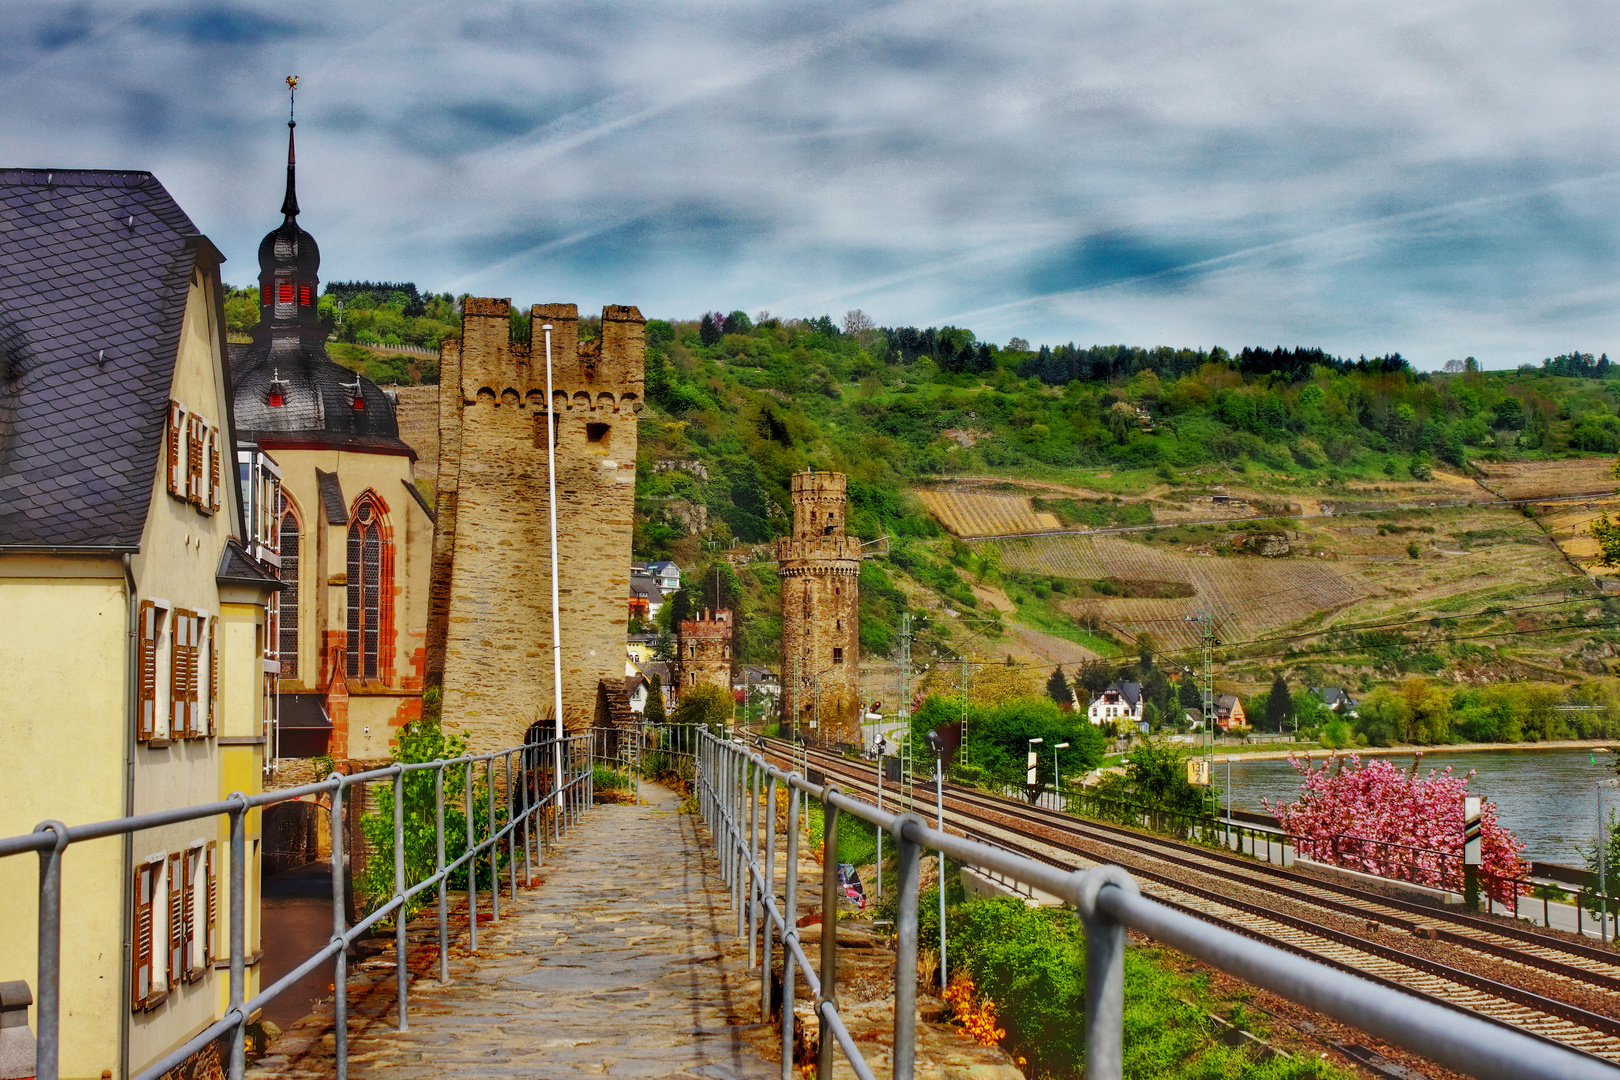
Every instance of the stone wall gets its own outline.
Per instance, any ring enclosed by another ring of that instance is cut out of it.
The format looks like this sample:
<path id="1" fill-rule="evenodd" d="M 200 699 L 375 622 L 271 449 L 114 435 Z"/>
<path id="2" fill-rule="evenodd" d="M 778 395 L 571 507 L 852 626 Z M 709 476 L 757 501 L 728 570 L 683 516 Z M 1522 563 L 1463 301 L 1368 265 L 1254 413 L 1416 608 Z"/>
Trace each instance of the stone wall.
<path id="1" fill-rule="evenodd" d="M 643 319 L 635 307 L 604 307 L 600 339 L 578 343 L 575 305 L 536 305 L 531 311 L 534 344 L 510 341 L 510 301 L 468 298 L 464 304 L 462 340 L 445 343 L 441 364 L 438 511 L 426 652 L 429 684 L 442 685 L 444 726 L 467 734 L 475 751 L 515 745 L 533 722 L 553 720 L 545 342 L 542 326 L 550 324 L 552 341 L 564 722 L 571 731 L 589 726 L 598 709 L 598 689 L 604 679 L 622 695 L 638 415 L 643 405 Z"/>
<path id="2" fill-rule="evenodd" d="M 859 634 L 858 629 L 858 583 L 861 554 L 859 541 L 844 534 L 846 477 L 842 474 L 810 471 L 792 476 L 793 533 L 777 542 L 783 602 L 782 714 L 784 721 L 829 742 L 861 743 L 862 739 L 858 715 Z"/>
<path id="3" fill-rule="evenodd" d="M 725 608 L 711 613 L 704 611 L 698 619 L 681 621 L 677 628 L 677 676 L 676 697 L 695 686 L 705 684 L 714 685 L 731 694 L 733 682 L 733 613 Z"/>

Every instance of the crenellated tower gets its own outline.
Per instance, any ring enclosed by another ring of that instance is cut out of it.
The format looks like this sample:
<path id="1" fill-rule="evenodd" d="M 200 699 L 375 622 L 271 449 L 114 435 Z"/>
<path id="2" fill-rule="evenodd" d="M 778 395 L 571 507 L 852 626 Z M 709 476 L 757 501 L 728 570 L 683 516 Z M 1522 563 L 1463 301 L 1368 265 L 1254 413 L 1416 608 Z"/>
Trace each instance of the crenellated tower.
<path id="1" fill-rule="evenodd" d="M 440 397 L 441 457 L 427 647 L 428 683 L 441 685 L 445 727 L 467 733 L 477 751 L 521 742 L 528 724 L 553 715 L 548 490 L 545 325 L 551 328 L 563 678 L 564 723 L 572 731 L 624 714 L 624 658 L 634 497 L 638 414 L 643 406 L 643 318 L 634 306 L 604 307 L 599 338 L 580 342 L 575 304 L 535 305 L 531 310 L 531 341 L 512 341 L 510 301 L 468 297 L 464 304 L 462 338 L 442 346 Z"/>
<path id="2" fill-rule="evenodd" d="M 733 684 L 733 612 L 727 608 L 711 612 L 698 612 L 696 618 L 682 621 L 677 625 L 676 697 L 701 684 L 713 685 L 731 694 Z"/>
<path id="3" fill-rule="evenodd" d="M 793 533 L 777 542 L 783 601 L 782 721 L 825 742 L 860 743 L 862 738 L 857 710 L 859 655 L 858 594 L 861 548 L 859 540 L 845 535 L 846 478 L 843 474 L 810 470 L 792 476 Z"/>

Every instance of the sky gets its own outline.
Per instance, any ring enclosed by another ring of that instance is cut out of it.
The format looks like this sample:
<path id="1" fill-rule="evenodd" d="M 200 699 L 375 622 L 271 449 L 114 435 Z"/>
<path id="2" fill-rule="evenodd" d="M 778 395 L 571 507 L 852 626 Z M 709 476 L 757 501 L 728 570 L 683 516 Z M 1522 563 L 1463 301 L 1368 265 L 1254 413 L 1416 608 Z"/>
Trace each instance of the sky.
<path id="1" fill-rule="evenodd" d="M 0 0 L 9 46 L 0 57 L 0 166 L 152 170 L 227 257 L 226 281 L 253 284 L 258 239 L 280 222 L 289 74 L 297 75 L 300 222 L 321 244 L 323 280 L 413 280 L 422 288 L 535 302 L 634 303 L 649 317 L 694 318 L 707 309 L 803 318 L 862 309 L 880 325 L 965 325 L 982 340 L 1188 346 L 1309 345 L 1347 356 L 1400 352 L 1425 369 L 1468 355 L 1499 368 L 1575 350 L 1620 355 L 1620 20 L 1605 2 L 1075 2 L 578 2 L 70 3 Z"/>

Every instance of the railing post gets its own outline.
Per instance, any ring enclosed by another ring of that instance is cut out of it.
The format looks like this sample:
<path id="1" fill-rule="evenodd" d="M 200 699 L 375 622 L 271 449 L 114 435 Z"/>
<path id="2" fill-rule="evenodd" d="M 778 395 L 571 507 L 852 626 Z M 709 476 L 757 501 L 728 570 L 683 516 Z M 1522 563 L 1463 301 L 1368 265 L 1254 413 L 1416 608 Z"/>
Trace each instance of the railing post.
<path id="1" fill-rule="evenodd" d="M 834 1060 L 834 1037 L 826 1009 L 837 1010 L 836 978 L 839 878 L 837 847 L 839 813 L 831 798 L 839 790 L 831 784 L 826 784 L 822 793 L 823 827 L 824 837 L 823 850 L 820 995 L 822 999 L 817 1003 L 818 1025 L 818 1051 L 817 1080 L 832 1080 Z"/>
<path id="2" fill-rule="evenodd" d="M 507 796 L 506 800 L 508 813 L 506 825 L 509 866 L 509 878 L 510 896 L 514 903 L 517 897 L 517 874 L 516 841 L 518 833 L 514 811 L 515 788 L 513 782 L 512 751 L 508 750 L 504 756 L 504 767 Z"/>
<path id="3" fill-rule="evenodd" d="M 891 832 L 897 844 L 898 879 L 897 884 L 898 910 L 896 922 L 896 969 L 893 1062 L 893 1080 L 912 1080 L 915 1070 L 915 1032 L 916 1014 L 919 888 L 921 848 L 904 835 L 907 826 L 926 827 L 923 819 L 912 811 L 895 818 Z"/>
<path id="4" fill-rule="evenodd" d="M 759 886 L 748 867 L 757 866 L 759 847 L 759 804 L 761 769 L 759 765 L 745 758 L 747 773 L 752 779 L 748 818 L 750 831 L 748 857 L 745 863 L 749 901 L 748 918 L 749 952 L 749 964 L 750 970 L 756 965 L 758 958 L 757 941 L 760 917 L 760 897 Z"/>
<path id="5" fill-rule="evenodd" d="M 397 1030 L 401 1032 L 408 1030 L 408 978 L 406 936 L 404 822 L 403 813 L 403 798 L 406 774 L 402 765 L 395 765 L 396 775 L 393 794 L 393 810 L 394 896 L 401 903 L 395 914 Z"/>
<path id="6" fill-rule="evenodd" d="M 1096 906 L 1097 896 L 1104 887 L 1116 887 L 1133 894 L 1139 891 L 1130 875 L 1117 866 L 1105 865 L 1074 874 L 1075 884 L 1072 900 L 1082 919 L 1085 933 L 1086 961 L 1085 1062 L 1087 1080 L 1122 1080 L 1123 965 L 1126 940 L 1124 926 L 1107 917 Z"/>
<path id="7" fill-rule="evenodd" d="M 522 788 L 521 805 L 523 817 L 522 830 L 524 841 L 524 884 L 526 888 L 532 884 L 533 878 L 532 812 L 529 753 L 526 747 L 519 752 L 520 782 Z"/>
<path id="8" fill-rule="evenodd" d="M 62 854 L 67 842 L 67 827 L 58 821 L 46 821 L 35 828 L 35 833 L 48 831 L 54 834 L 54 846 L 40 851 L 37 926 L 37 1015 L 38 1038 L 36 1042 L 35 1073 L 38 1080 L 57 1080 L 59 1073 L 60 1043 L 60 985 L 61 887 Z"/>
<path id="9" fill-rule="evenodd" d="M 801 792 L 792 783 L 793 772 L 790 776 L 790 814 L 787 826 L 788 836 L 787 841 L 783 945 L 784 961 L 782 1000 L 782 1039 L 781 1080 L 794 1080 L 793 1053 L 794 1019 L 794 978 L 795 956 L 788 941 L 797 941 L 797 873 L 799 838 L 799 807 Z"/>
<path id="10" fill-rule="evenodd" d="M 468 887 L 469 951 L 476 952 L 478 947 L 477 940 L 477 883 L 474 809 L 473 802 L 473 761 L 469 758 L 464 761 L 464 806 L 466 833 L 465 840 L 466 863 Z"/>
<path id="11" fill-rule="evenodd" d="M 765 896 L 774 898 L 776 801 L 775 796 L 777 780 L 771 775 L 766 786 L 766 838 L 764 862 L 762 868 L 762 886 Z M 774 929 L 768 911 L 764 913 L 761 946 L 761 998 L 760 1023 L 768 1023 L 771 1003 L 772 935 Z"/>
<path id="12" fill-rule="evenodd" d="M 230 936 L 229 1011 L 238 1014 L 232 1033 L 228 1074 L 231 1080 L 241 1080 L 245 1066 L 245 1031 L 247 1016 L 242 1012 L 245 990 L 246 856 L 245 829 L 247 809 L 245 796 L 240 792 L 233 792 L 229 800 L 237 804 L 230 812 Z"/>
<path id="13" fill-rule="evenodd" d="M 346 985 L 347 975 L 346 912 L 344 882 L 345 844 L 343 821 L 344 782 L 341 775 L 333 775 L 337 785 L 333 791 L 330 817 L 333 919 L 333 940 L 340 944 L 334 955 L 334 1044 L 335 1072 L 338 1080 L 347 1080 L 348 1064 L 348 1034 Z"/>
<path id="14" fill-rule="evenodd" d="M 449 983 L 448 967 L 447 883 L 444 814 L 444 790 L 443 785 L 445 762 L 441 759 L 435 765 L 436 853 L 436 873 L 438 880 L 439 981 L 442 986 Z"/>
<path id="15" fill-rule="evenodd" d="M 485 759 L 486 769 L 485 773 L 488 814 L 488 826 L 489 856 L 491 864 L 491 888 L 492 922 L 500 922 L 499 895 L 499 842 L 497 838 L 496 817 L 496 797 L 494 783 L 493 755 Z"/>
<path id="16" fill-rule="evenodd" d="M 746 860 L 743 848 L 747 839 L 742 820 L 742 813 L 747 791 L 747 761 L 745 755 L 733 746 L 732 753 L 735 764 L 732 774 L 733 785 L 734 821 L 733 901 L 736 920 L 736 936 L 742 936 L 745 931 L 745 902 L 747 875 Z"/>

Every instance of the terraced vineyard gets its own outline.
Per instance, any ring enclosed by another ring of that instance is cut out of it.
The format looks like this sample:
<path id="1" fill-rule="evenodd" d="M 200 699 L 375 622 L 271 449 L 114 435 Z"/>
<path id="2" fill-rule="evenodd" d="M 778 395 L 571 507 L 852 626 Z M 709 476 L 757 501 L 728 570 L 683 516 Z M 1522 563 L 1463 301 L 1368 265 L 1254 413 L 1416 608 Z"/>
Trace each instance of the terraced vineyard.
<path id="1" fill-rule="evenodd" d="M 917 492 L 919 498 L 930 512 L 956 536 L 998 536 L 1060 529 L 1062 525 L 1053 514 L 1033 511 L 1028 496 L 951 488 L 921 488 Z"/>
<path id="2" fill-rule="evenodd" d="M 1225 558 L 1185 554 L 1115 538 L 1067 535 L 997 541 L 1004 567 L 1043 575 L 1088 580 L 1174 581 L 1190 584 L 1196 595 L 1185 599 L 1105 599 L 1070 601 L 1064 606 L 1071 614 L 1092 613 L 1130 632 L 1151 631 L 1163 646 L 1178 648 L 1194 645 L 1201 631 L 1188 617 L 1198 612 L 1232 613 L 1223 623 L 1229 633 L 1247 637 L 1361 600 L 1372 592 L 1357 573 L 1340 563 L 1310 559 Z"/>
<path id="3" fill-rule="evenodd" d="M 1060 535 L 992 540 L 1006 569 L 1091 582 L 1102 580 L 1184 582 L 1196 593 L 1185 599 L 1102 597 L 1064 601 L 1062 610 L 1083 621 L 1096 617 L 1131 635 L 1149 630 L 1165 648 L 1190 647 L 1201 630 L 1188 616 L 1209 611 L 1221 615 L 1222 638 L 1234 643 L 1289 630 L 1324 629 L 1346 621 L 1447 618 L 1545 590 L 1567 588 L 1572 568 L 1542 530 L 1515 509 L 1475 507 L 1314 520 L 1294 544 L 1294 555 L 1278 558 L 1201 554 L 1212 549 L 1165 546 L 1117 536 Z M 1599 507 L 1567 510 L 1577 527 Z M 1558 539 L 1572 555 L 1569 524 L 1565 524 Z M 1522 646 L 1534 650 L 1555 644 L 1535 638 Z"/>
<path id="4" fill-rule="evenodd" d="M 1614 459 L 1605 455 L 1553 461 L 1498 463 L 1476 463 L 1486 475 L 1482 481 L 1484 487 L 1505 499 L 1524 499 L 1611 492 L 1617 487 L 1617 481 L 1610 471 Z"/>

